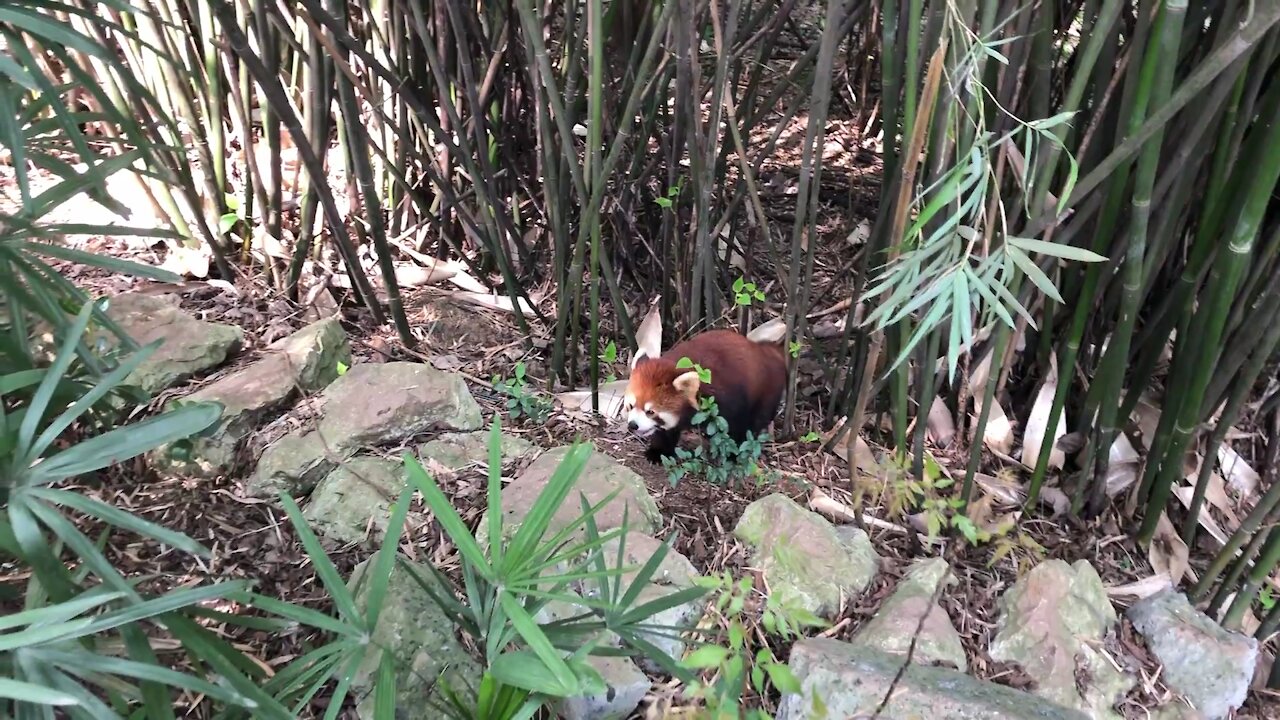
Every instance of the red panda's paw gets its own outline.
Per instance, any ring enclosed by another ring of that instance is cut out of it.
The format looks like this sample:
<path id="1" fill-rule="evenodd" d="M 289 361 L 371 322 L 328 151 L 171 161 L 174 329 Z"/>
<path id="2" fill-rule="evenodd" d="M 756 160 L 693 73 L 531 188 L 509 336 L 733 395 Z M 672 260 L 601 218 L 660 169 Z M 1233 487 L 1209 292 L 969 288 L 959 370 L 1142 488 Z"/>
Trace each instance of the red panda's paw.
<path id="1" fill-rule="evenodd" d="M 650 463 L 659 464 L 662 462 L 663 457 L 667 456 L 672 453 L 666 452 L 664 448 L 651 446 L 646 449 L 645 456 Z"/>

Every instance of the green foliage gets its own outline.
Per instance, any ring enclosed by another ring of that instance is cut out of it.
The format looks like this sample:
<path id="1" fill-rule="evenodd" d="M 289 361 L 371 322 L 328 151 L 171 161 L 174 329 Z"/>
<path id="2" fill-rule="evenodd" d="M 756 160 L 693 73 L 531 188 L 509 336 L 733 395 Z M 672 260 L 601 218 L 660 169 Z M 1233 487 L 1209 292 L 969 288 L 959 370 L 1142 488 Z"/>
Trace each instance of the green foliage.
<path id="1" fill-rule="evenodd" d="M 494 388 L 508 396 L 506 403 L 509 417 L 514 420 L 524 416 L 536 423 L 546 422 L 554 407 L 551 400 L 530 389 L 526 377 L 526 365 L 522 362 L 516 362 L 513 377 L 505 379 L 495 375 L 493 379 Z"/>
<path id="2" fill-rule="evenodd" d="M 605 365 L 610 366 L 618 360 L 618 352 L 616 343 L 610 340 L 600 354 L 599 358 L 601 363 Z M 606 377 L 605 382 L 613 382 L 617 380 L 616 375 L 611 372 Z"/>
<path id="3" fill-rule="evenodd" d="M 670 210 L 674 207 L 674 202 L 678 197 L 681 191 L 683 183 L 682 177 L 675 186 L 668 188 L 665 196 L 658 196 L 654 198 L 654 202 L 660 207 L 666 210 Z"/>
<path id="4" fill-rule="evenodd" d="M 790 642 L 799 637 L 804 627 L 819 628 L 827 624 L 809 612 L 783 604 L 772 594 L 765 595 L 762 602 L 753 597 L 752 577 L 735 579 L 725 570 L 720 576 L 699 578 L 698 583 L 716 594 L 715 606 L 725 619 L 725 626 L 719 643 L 705 643 L 687 655 L 682 662 L 683 666 L 715 678 L 710 684 L 699 680 L 690 686 L 690 696 L 704 700 L 706 716 L 717 720 L 744 718 L 762 720 L 771 716 L 759 707 L 744 707 L 742 694 L 747 688 L 758 697 L 765 697 L 772 693 L 799 693 L 801 685 L 786 663 L 779 659 L 767 643 L 755 648 L 753 641 L 755 635 L 746 631 L 748 620 L 748 603 L 759 604 L 760 622 L 766 634 L 782 642 Z"/>
<path id="5" fill-rule="evenodd" d="M 758 437 L 749 432 L 741 443 L 735 442 L 729 434 L 727 421 L 719 415 L 715 399 L 709 396 L 700 398 L 700 407 L 691 420 L 693 428 L 706 434 L 707 442 L 689 450 L 677 446 L 674 457 L 663 457 L 663 465 L 673 486 L 688 475 L 702 476 L 708 481 L 719 485 L 750 480 L 762 485 L 771 479 L 771 475 L 758 465 L 763 449 L 763 443 L 768 440 L 768 433 L 763 433 Z"/>
<path id="6" fill-rule="evenodd" d="M 191 619 L 203 603 L 223 599 L 243 599 L 247 585 L 243 580 L 182 588 L 151 597 L 137 591 L 133 580 L 123 576 L 102 550 L 108 531 L 95 543 L 72 519 L 72 513 L 115 530 L 139 536 L 181 552 L 208 558 L 211 552 L 186 535 L 161 527 L 132 513 L 59 486 L 64 482 L 108 467 L 206 429 L 218 421 L 222 408 L 213 403 L 190 403 L 144 420 L 88 434 L 90 409 L 128 402 L 122 381 L 160 345 L 153 342 L 99 377 L 77 354 L 97 306 L 85 302 L 68 325 L 49 367 L 23 367 L 31 358 L 7 343 L 0 352 L 6 371 L 0 378 L 0 465 L 5 478 L 0 525 L 0 558 L 29 573 L 21 611 L 0 620 L 6 639 L 0 652 L 0 665 L 7 680 L 0 688 L 0 713 L 6 717 L 41 716 L 41 707 L 61 707 L 72 717 L 112 717 L 108 705 L 137 708 L 148 717 L 173 717 L 169 687 L 200 694 L 227 707 L 249 707 L 260 700 L 254 683 L 228 661 L 240 652 L 198 627 Z M 143 629 L 159 625 L 178 641 L 190 660 L 211 667 L 225 679 L 219 683 L 161 665 Z M 288 717 L 280 707 L 277 714 L 263 695 L 262 717 Z M 82 436 L 67 438 L 74 429 Z"/>
<path id="7" fill-rule="evenodd" d="M 621 566 L 625 551 L 625 535 L 620 528 L 601 534 L 594 515 L 614 498 L 616 491 L 593 506 L 580 494 L 581 515 L 562 527 L 552 521 L 582 473 L 591 452 L 590 445 L 575 444 L 552 475 L 523 520 L 514 528 L 506 524 L 501 501 L 500 430 L 496 418 L 490 434 L 487 518 L 480 528 L 484 542 L 468 529 L 448 498 L 411 455 L 404 456 L 410 478 L 460 554 L 465 593 L 461 599 L 439 589 L 450 586 L 447 577 L 432 565 L 430 579 L 408 565 L 419 584 L 481 651 L 484 674 L 475 697 L 467 701 L 451 687 L 441 712 L 455 719 L 529 717 L 551 699 L 605 691 L 604 681 L 586 661 L 589 655 L 639 654 L 677 669 L 649 640 L 656 634 L 685 630 L 648 624 L 653 615 L 702 597 L 706 590 L 696 586 L 641 603 L 638 594 L 651 580 L 670 547 L 670 539 L 640 568 Z M 537 620 L 552 601 L 581 609 L 576 615 L 552 621 Z M 617 555 L 606 555 L 605 548 L 609 541 L 618 541 Z M 611 647 L 606 638 L 616 637 L 621 647 Z M 625 583 L 622 574 L 635 572 Z M 625 511 L 622 526 L 630 525 Z"/>
<path id="8" fill-rule="evenodd" d="M 734 282 L 732 287 L 735 298 L 735 304 L 739 306 L 750 306 L 754 302 L 762 302 L 766 299 L 763 291 L 759 290 L 754 282 L 747 282 L 743 277 L 739 277 Z"/>
<path id="9" fill-rule="evenodd" d="M 681 357 L 676 364 L 676 369 L 694 369 L 697 373 L 702 384 L 707 384 L 711 382 L 712 375 L 710 370 L 695 363 L 688 357 Z"/>

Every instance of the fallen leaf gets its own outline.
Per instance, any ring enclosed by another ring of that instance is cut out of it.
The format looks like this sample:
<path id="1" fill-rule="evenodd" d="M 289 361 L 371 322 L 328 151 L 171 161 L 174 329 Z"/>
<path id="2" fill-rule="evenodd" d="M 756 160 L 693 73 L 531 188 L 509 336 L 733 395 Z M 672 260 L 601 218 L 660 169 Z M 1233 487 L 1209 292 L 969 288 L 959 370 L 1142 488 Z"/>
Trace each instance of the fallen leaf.
<path id="1" fill-rule="evenodd" d="M 944 448 L 950 445 L 956 433 L 955 422 L 951 412 L 941 397 L 935 396 L 927 420 L 927 434 L 935 443 Z"/>
<path id="2" fill-rule="evenodd" d="M 974 482 L 985 493 L 993 497 L 996 501 L 1006 505 L 1021 505 L 1025 500 L 1026 494 L 1025 489 L 1016 479 L 1000 474 L 994 476 L 981 473 L 975 473 Z"/>
<path id="3" fill-rule="evenodd" d="M 1207 508 L 1202 506 L 1197 522 L 1221 545 L 1225 545 L 1227 541 L 1227 536 Z M 1195 487 L 1190 485 L 1184 485 L 1174 489 L 1175 496 L 1179 499 L 1183 506 L 1189 509 L 1193 499 Z"/>
<path id="4" fill-rule="evenodd" d="M 1130 597 L 1140 600 L 1156 594 L 1172 586 L 1168 576 L 1161 572 L 1143 579 L 1122 585 L 1111 586 L 1105 587 L 1109 597 Z"/>
<path id="5" fill-rule="evenodd" d="M 615 419 L 621 415 L 628 381 L 624 379 L 605 383 L 601 383 L 598 389 L 599 403 L 599 413 L 609 419 Z M 553 397 L 567 409 L 590 412 L 592 407 L 591 391 L 589 387 L 558 393 Z"/>
<path id="6" fill-rule="evenodd" d="M 1257 490 L 1260 479 L 1259 474 L 1232 448 L 1228 444 L 1224 443 L 1218 447 L 1217 455 L 1219 464 L 1229 487 L 1241 497 L 1251 497 Z"/>
<path id="7" fill-rule="evenodd" d="M 641 357 L 657 358 L 661 355 L 662 330 L 662 323 L 660 309 L 659 298 L 654 298 L 650 305 L 650 310 L 636 330 L 637 351 L 633 357 L 630 364 L 632 369 Z"/>
<path id="8" fill-rule="evenodd" d="M 1153 569 L 1168 576 L 1173 585 L 1178 584 L 1189 568 L 1189 551 L 1166 514 L 1162 512 L 1148 551 L 1148 556 Z"/>
<path id="9" fill-rule="evenodd" d="M 751 331 L 747 335 L 748 339 L 758 343 L 780 343 L 786 336 L 786 322 L 781 318 L 774 318 L 762 324 Z"/>
<path id="10" fill-rule="evenodd" d="M 1020 458 L 1022 463 L 1030 469 L 1034 469 L 1041 453 L 1041 445 L 1050 422 L 1050 416 L 1057 387 L 1057 372 L 1055 359 L 1050 356 L 1050 372 L 1040 387 L 1025 425 L 1023 436 L 1023 445 Z M 1061 410 L 1055 420 L 1055 428 L 1049 442 L 1056 443 L 1059 438 L 1066 434 L 1066 425 L 1065 412 Z M 1065 454 L 1055 446 L 1050 452 L 1048 466 L 1060 470 L 1065 462 Z"/>
<path id="11" fill-rule="evenodd" d="M 831 447 L 829 451 L 847 462 L 851 455 L 853 459 L 855 467 L 860 471 L 872 476 L 878 476 L 879 465 L 869 446 L 860 434 L 851 430 Z M 822 441 L 824 447 L 834 438 L 848 419 L 844 418 L 829 432 L 823 436 Z"/>
<path id="12" fill-rule="evenodd" d="M 1137 403 L 1131 417 L 1137 425 L 1142 436 L 1141 440 L 1145 448 L 1149 449 L 1157 432 L 1161 415 L 1161 411 L 1158 405 L 1149 396 L 1144 394 Z"/>
<path id="13" fill-rule="evenodd" d="M 1053 509 L 1052 516 L 1055 517 L 1065 514 L 1069 511 L 1071 503 L 1070 499 L 1060 488 L 1054 487 L 1042 487 L 1039 496 L 1039 502 L 1043 505 L 1048 505 Z"/>
<path id="14" fill-rule="evenodd" d="M 506 312 L 514 312 L 514 304 L 509 296 L 489 293 L 463 291 L 452 293 L 452 297 L 486 308 Z M 533 307 L 526 299 L 520 298 L 520 306 L 523 313 L 530 314 L 534 312 Z"/>

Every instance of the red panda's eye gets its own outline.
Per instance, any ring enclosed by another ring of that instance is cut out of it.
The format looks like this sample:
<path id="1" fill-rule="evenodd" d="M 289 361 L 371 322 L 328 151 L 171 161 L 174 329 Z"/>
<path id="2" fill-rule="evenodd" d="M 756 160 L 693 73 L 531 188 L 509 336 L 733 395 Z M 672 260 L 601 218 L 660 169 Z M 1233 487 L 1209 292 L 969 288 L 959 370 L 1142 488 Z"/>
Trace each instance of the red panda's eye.
<path id="1" fill-rule="evenodd" d="M 652 417 L 655 415 L 655 411 L 651 409 L 646 409 L 645 412 L 647 416 Z"/>

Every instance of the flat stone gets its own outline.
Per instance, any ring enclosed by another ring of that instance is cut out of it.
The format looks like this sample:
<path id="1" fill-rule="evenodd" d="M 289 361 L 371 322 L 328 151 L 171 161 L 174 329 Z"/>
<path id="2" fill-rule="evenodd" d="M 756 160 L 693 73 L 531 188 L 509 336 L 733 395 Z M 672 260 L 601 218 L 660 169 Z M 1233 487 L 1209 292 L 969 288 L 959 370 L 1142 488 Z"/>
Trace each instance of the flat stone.
<path id="1" fill-rule="evenodd" d="M 211 478 L 225 473 L 232 463 L 239 444 L 254 428 L 257 422 L 264 414 L 278 409 L 300 392 L 313 392 L 321 389 L 338 377 L 338 363 L 351 363 L 350 347 L 345 333 L 336 318 L 328 318 L 314 323 L 268 346 L 262 357 L 247 367 L 207 385 L 184 398 L 180 402 L 214 401 L 223 404 L 224 410 L 220 424 L 209 436 L 196 439 L 181 458 L 171 453 L 172 445 L 152 453 L 152 464 L 165 473 L 198 478 Z"/>
<path id="2" fill-rule="evenodd" d="M 805 638 L 796 643 L 791 650 L 789 666 L 801 685 L 801 693 L 784 695 L 776 716 L 778 720 L 869 718 L 892 689 L 889 701 L 880 713 L 881 718 L 931 718 L 951 720 L 1087 720 L 1088 716 L 1078 710 L 1062 707 L 1009 687 L 979 680 L 949 668 L 907 664 L 903 656 L 826 638 Z"/>
<path id="3" fill-rule="evenodd" d="M 427 364 L 401 362 L 358 364 L 327 387 L 322 395 L 324 414 L 317 429 L 332 447 L 346 449 L 403 441 L 428 430 L 477 430 L 482 426 L 481 410 L 469 391 L 462 376 L 438 370 Z"/>
<path id="4" fill-rule="evenodd" d="M 606 455 L 594 450 L 576 482 L 551 520 L 549 533 L 553 533 L 570 525 L 582 515 L 580 495 L 584 495 L 592 506 L 601 503 L 614 491 L 618 493 L 594 514 L 594 520 L 600 533 L 623 526 L 624 510 L 628 518 L 629 529 L 651 534 L 661 525 L 661 517 L 656 504 L 640 476 Z M 508 539 L 514 534 L 569 451 L 568 446 L 545 451 L 513 481 L 504 488 L 501 495 L 504 534 Z M 482 519 L 476 537 L 483 545 L 487 540 L 487 520 Z M 580 526 L 574 534 L 575 538 L 582 538 L 585 530 Z"/>
<path id="5" fill-rule="evenodd" d="M 345 461 L 330 473 L 316 486 L 304 511 L 304 515 L 317 533 L 341 542 L 360 542 L 366 539 L 379 543 L 385 532 L 392 508 L 407 483 L 407 475 L 403 462 L 371 456 L 358 456 Z"/>
<path id="6" fill-rule="evenodd" d="M 327 446 L 323 438 L 315 431 L 299 435 L 287 435 L 268 447 L 262 454 L 253 473 L 246 481 L 246 493 L 258 497 L 275 497 L 280 490 L 295 495 L 307 493 L 353 451 L 339 451 Z"/>
<path id="7" fill-rule="evenodd" d="M 1119 672 L 1097 649 L 1116 622 L 1117 617 L 1099 576 L 1088 562 L 1081 560 L 1072 565 L 1055 559 L 1042 562 L 1017 581 L 999 600 L 1000 615 L 996 635 L 988 650 L 993 660 L 1018 664 L 1037 681 L 1034 694 L 1057 704 L 1080 709 L 1095 718 L 1118 718 L 1112 707 L 1132 686 L 1136 679 Z"/>
<path id="8" fill-rule="evenodd" d="M 1126 614 L 1135 629 L 1145 637 L 1149 648 L 1163 666 L 1163 676 L 1170 688 L 1182 695 L 1209 720 L 1228 717 L 1232 711 L 1243 705 L 1259 658 L 1259 647 L 1256 639 L 1224 628 L 1206 615 L 1194 609 L 1181 593 L 1168 589 L 1133 604 Z"/>
<path id="9" fill-rule="evenodd" d="M 406 569 L 394 565 L 383 604 L 369 647 L 352 680 L 352 688 L 358 701 L 357 710 L 358 717 L 372 719 L 374 705 L 373 686 L 383 649 L 389 650 L 395 658 L 396 718 L 428 719 L 438 717 L 439 713 L 428 705 L 428 701 L 437 696 L 441 689 L 438 681 L 444 681 L 456 692 L 465 697 L 471 695 L 481 676 L 481 668 L 456 639 L 454 624 Z M 356 606 L 363 611 L 366 607 L 368 584 L 359 582 L 369 564 L 367 560 L 355 568 L 348 586 L 356 590 Z M 437 582 L 429 569 L 416 565 L 420 577 L 431 583 Z M 435 585 L 436 592 L 449 593 L 448 589 Z"/>
<path id="10" fill-rule="evenodd" d="M 427 469 L 431 470 L 429 461 L 449 472 L 456 472 L 468 467 L 488 468 L 488 455 L 489 431 L 476 431 L 467 433 L 449 432 L 418 446 L 418 455 Z M 500 451 L 503 466 L 535 456 L 542 450 L 522 438 L 502 432 L 500 436 Z"/>
<path id="11" fill-rule="evenodd" d="M 953 584 L 954 580 L 948 563 L 940 558 L 931 558 L 918 561 L 912 565 L 891 596 L 886 600 L 873 618 L 861 627 L 852 642 L 857 645 L 906 656 L 914 641 L 913 662 L 926 665 L 946 664 L 963 672 L 967 670 L 967 659 L 961 639 L 943 608 L 931 601 L 939 583 Z"/>
<path id="12" fill-rule="evenodd" d="M 785 605 L 831 619 L 838 612 L 844 599 L 862 592 L 875 577 L 879 561 L 865 532 L 851 527 L 836 528 L 823 517 L 802 507 L 784 495 L 775 493 L 755 501 L 747 507 L 734 530 L 734 535 L 754 549 L 752 565 L 761 569 L 771 593 Z"/>
<path id="13" fill-rule="evenodd" d="M 158 339 L 164 340 L 153 354 L 138 366 L 125 381 L 152 394 L 183 381 L 196 374 L 219 366 L 243 343 L 244 331 L 237 326 L 199 320 L 169 301 L 145 294 L 125 293 L 110 299 L 105 313 L 142 347 Z"/>

